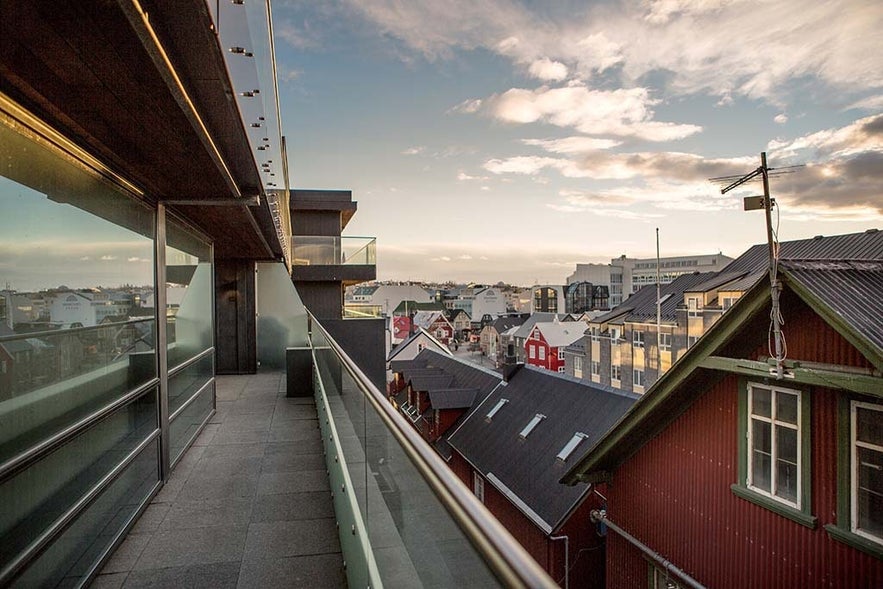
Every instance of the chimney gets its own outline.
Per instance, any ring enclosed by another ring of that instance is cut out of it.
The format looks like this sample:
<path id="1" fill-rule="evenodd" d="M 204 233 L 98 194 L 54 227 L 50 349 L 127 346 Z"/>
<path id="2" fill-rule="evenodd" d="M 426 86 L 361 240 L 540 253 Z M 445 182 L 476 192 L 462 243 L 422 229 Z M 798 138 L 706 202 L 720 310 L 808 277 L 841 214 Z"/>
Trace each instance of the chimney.
<path id="1" fill-rule="evenodd" d="M 502 369 L 502 374 L 504 382 L 509 382 L 512 377 L 523 365 L 523 363 L 518 363 L 514 351 L 514 346 L 510 344 L 507 350 L 507 354 L 504 358 Z"/>

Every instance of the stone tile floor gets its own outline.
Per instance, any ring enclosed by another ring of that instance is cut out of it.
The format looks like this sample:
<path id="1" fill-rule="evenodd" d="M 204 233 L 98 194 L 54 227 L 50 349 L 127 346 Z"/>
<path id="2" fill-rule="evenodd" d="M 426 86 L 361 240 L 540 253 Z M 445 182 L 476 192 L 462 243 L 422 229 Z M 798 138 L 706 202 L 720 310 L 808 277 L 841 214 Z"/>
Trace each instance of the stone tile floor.
<path id="1" fill-rule="evenodd" d="M 242 376 L 223 376 L 216 379 L 217 411 L 127 537 L 94 580 L 92 588 L 253 588 L 291 587 L 327 588 L 347 587 L 313 398 L 286 398 L 284 373 Z"/>

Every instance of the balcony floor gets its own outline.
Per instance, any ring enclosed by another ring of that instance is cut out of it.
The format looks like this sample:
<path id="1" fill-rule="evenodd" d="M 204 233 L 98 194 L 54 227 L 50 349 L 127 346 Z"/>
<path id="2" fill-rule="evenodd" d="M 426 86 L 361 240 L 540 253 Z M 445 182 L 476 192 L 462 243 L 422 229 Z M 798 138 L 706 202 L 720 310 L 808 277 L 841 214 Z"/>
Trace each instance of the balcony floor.
<path id="1" fill-rule="evenodd" d="M 163 487 L 93 583 L 92 588 L 168 587 L 173 588 L 346 587 L 346 580 L 313 398 L 285 398 L 285 374 L 268 373 L 248 376 L 223 376 L 216 379 L 217 412 L 171 474 L 169 482 Z"/>

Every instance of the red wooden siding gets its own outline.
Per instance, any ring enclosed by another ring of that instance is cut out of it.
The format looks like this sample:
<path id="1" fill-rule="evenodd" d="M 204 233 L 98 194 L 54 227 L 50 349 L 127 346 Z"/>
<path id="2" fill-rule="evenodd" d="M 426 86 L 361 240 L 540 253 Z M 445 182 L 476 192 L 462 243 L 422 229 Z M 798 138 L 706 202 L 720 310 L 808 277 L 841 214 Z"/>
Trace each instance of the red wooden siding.
<path id="1" fill-rule="evenodd" d="M 737 480 L 737 415 L 738 379 L 731 375 L 699 397 L 687 411 L 615 472 L 613 484 L 609 488 L 609 518 L 708 587 L 723 588 L 764 587 L 883 587 L 883 562 L 830 538 L 822 526 L 836 522 L 836 392 L 817 388 L 812 393 L 811 447 L 812 473 L 812 514 L 819 519 L 815 531 L 733 495 L 729 486 Z M 608 587 L 623 588 L 647 586 L 648 564 L 642 554 L 614 533 L 608 533 Z"/>

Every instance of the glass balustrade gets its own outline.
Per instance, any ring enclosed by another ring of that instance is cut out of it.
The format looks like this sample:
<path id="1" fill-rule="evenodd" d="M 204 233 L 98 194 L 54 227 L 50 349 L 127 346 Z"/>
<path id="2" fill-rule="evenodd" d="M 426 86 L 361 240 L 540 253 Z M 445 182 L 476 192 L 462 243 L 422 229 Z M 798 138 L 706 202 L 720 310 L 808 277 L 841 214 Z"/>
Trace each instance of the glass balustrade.
<path id="1" fill-rule="evenodd" d="M 305 236 L 292 236 L 293 265 L 376 265 L 376 238 L 368 237 Z"/>

